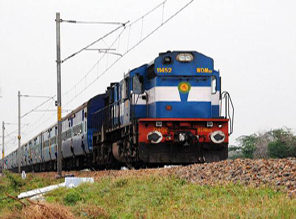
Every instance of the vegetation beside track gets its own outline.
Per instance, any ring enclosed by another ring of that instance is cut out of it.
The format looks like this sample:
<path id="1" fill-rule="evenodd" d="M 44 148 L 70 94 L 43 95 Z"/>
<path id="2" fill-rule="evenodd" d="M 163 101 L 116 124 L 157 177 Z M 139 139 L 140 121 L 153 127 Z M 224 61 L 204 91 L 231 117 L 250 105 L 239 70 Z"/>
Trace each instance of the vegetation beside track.
<path id="1" fill-rule="evenodd" d="M 5 178 L 0 178 L 0 196 L 1 200 L 0 209 L 0 218 L 33 218 L 31 213 L 35 211 L 34 216 L 38 215 L 47 215 L 41 212 L 45 210 L 49 219 L 48 212 L 51 211 L 54 219 L 55 213 L 60 213 L 62 218 L 177 218 L 293 218 L 296 214 L 296 199 L 281 191 L 277 191 L 268 187 L 261 187 L 257 188 L 236 184 L 226 183 L 222 185 L 201 185 L 179 178 L 173 174 L 133 174 L 129 175 L 125 174 L 112 177 L 107 174 L 96 179 L 95 184 L 85 184 L 73 189 L 60 188 L 46 195 L 47 204 L 39 206 L 26 201 L 22 202 L 26 204 L 26 208 L 19 202 L 11 198 L 7 198 L 6 193 L 13 196 L 17 196 L 21 192 L 49 185 L 60 183 L 60 180 L 57 180 L 52 177 L 44 177 L 44 175 L 38 175 L 27 174 L 27 180 L 22 180 L 17 174 L 7 174 Z"/>
<path id="2" fill-rule="evenodd" d="M 30 190 L 44 187 L 49 185 L 56 184 L 57 184 L 63 181 L 63 179 L 57 180 L 55 178 L 45 177 L 39 177 L 33 174 L 27 174 L 27 176 L 26 180 L 23 180 L 20 175 L 20 174 L 11 173 L 7 171 L 6 173 L 5 171 L 5 177 L 0 177 L 0 216 L 10 211 L 16 211 L 21 209 L 23 205 L 19 202 L 8 197 L 7 195 L 9 195 L 13 197 L 17 197 L 21 192 L 29 191 Z"/>
<path id="3" fill-rule="evenodd" d="M 281 158 L 296 157 L 296 136 L 290 128 L 284 127 L 285 128 L 273 129 L 269 131 L 261 132 L 254 133 L 250 135 L 243 135 L 236 139 L 239 145 L 231 145 L 229 148 L 229 156 L 231 159 L 242 158 L 260 159 L 275 158 Z"/>

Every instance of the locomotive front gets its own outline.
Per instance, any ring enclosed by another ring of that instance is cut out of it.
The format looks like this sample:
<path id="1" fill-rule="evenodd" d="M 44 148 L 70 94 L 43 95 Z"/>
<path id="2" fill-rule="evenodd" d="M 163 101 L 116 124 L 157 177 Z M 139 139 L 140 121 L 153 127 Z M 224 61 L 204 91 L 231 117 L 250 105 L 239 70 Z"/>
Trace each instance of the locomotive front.
<path id="1" fill-rule="evenodd" d="M 220 73 L 214 70 L 214 63 L 213 59 L 194 51 L 187 52 L 172 52 L 160 53 L 158 57 L 146 68 L 145 75 L 137 80 L 133 80 L 133 86 L 137 87 L 135 82 L 143 80 L 145 91 L 136 97 L 136 101 L 132 101 L 136 112 L 143 114 L 138 117 L 138 152 L 141 160 L 148 163 L 186 163 L 209 162 L 227 159 L 228 155 L 228 138 L 229 134 L 228 127 L 229 118 L 225 116 L 221 116 L 221 82 Z"/>

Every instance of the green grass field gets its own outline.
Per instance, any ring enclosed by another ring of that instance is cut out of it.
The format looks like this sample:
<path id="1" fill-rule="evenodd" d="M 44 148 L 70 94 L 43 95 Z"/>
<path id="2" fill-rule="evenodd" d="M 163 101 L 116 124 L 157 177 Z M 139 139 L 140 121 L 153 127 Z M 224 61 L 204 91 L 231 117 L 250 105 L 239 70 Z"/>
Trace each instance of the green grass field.
<path id="1" fill-rule="evenodd" d="M 255 188 L 229 184 L 228 185 L 211 187 L 198 185 L 181 180 L 173 176 L 159 177 L 161 176 L 132 176 L 115 178 L 104 177 L 92 184 L 85 184 L 73 189 L 60 188 L 46 195 L 47 202 L 60 204 L 67 207 L 78 218 L 295 218 L 296 212 L 296 199 L 289 198 L 286 193 L 277 192 L 270 188 Z M 16 196 L 22 191 L 53 184 L 59 183 L 60 181 L 30 175 L 26 181 L 22 180 L 14 174 L 8 174 L 8 177 L 0 178 L 0 196 L 1 200 L 0 209 L 0 217 L 7 214 L 12 211 L 20 211 L 23 205 L 12 199 L 6 197 L 5 193 Z"/>

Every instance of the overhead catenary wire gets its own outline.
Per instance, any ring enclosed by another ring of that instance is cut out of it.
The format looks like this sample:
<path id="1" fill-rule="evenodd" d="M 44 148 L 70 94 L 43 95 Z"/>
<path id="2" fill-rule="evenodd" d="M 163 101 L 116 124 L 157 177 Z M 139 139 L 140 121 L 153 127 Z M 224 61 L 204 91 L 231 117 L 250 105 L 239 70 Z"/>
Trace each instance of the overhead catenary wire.
<path id="1" fill-rule="evenodd" d="M 55 96 L 56 95 L 52 96 L 43 96 L 27 95 L 20 95 L 23 97 L 29 97 L 44 98 L 48 98 L 48 99 L 37 106 L 22 116 L 23 117 L 35 111 L 46 103 L 50 100 L 54 100 L 53 99 Z M 32 123 L 25 123 L 27 124 L 23 124 L 21 127 L 22 131 L 25 127 L 26 128 L 30 125 L 32 125 Z M 18 132 L 18 129 L 15 130 L 6 135 L 8 137 Z M 38 122 L 39 122 L 42 116 L 38 119 L 37 123 Z M 51 103 L 50 103 L 47 109 L 51 106 Z M 22 135 L 25 135 L 23 132 Z"/>
<path id="2" fill-rule="evenodd" d="M 137 19 L 131 23 L 130 23 L 129 27 L 130 26 L 136 23 L 144 17 L 148 16 L 148 15 L 163 5 L 165 5 L 163 4 L 169 0 L 166 0 L 160 3 L 160 4 L 156 6 L 152 9 L 146 13 L 142 16 Z"/>
<path id="3" fill-rule="evenodd" d="M 35 107 L 34 108 L 23 115 L 20 117 L 22 118 L 33 112 L 37 109 L 42 106 L 46 103 L 51 100 L 53 100 L 53 99 L 56 95 L 49 97 L 48 99 L 37 106 Z"/>
<path id="4" fill-rule="evenodd" d="M 42 117 L 37 118 L 39 119 L 35 121 L 37 122 L 32 123 L 28 123 L 22 126 L 21 129 L 23 130 L 25 128 L 26 131 L 27 129 L 27 127 L 32 126 L 33 126 L 39 122 L 40 123 L 41 120 L 44 116 L 46 112 L 45 112 L 40 116 Z M 21 136 L 28 135 L 39 128 L 39 127 L 45 123 L 45 122 L 40 124 L 34 129 L 30 131 L 25 134 L 24 135 L 24 131 L 22 134 L 23 135 Z M 10 133 L 10 135 L 15 133 L 18 132 L 18 129 Z M 52 105 L 51 101 L 48 105 L 47 109 L 49 109 L 50 106 L 51 108 L 51 103 Z M 48 119 L 47 121 L 52 118 L 52 114 Z M 46 100 L 45 102 L 47 102 Z"/>
<path id="5" fill-rule="evenodd" d="M 61 61 L 62 63 L 73 57 L 77 55 L 86 49 L 92 46 L 103 39 L 115 32 L 123 27 L 125 28 L 125 25 L 130 22 L 128 21 L 123 24 L 123 25 L 116 28 L 106 34 L 102 37 L 101 37 L 98 39 L 94 41 L 85 47 L 84 47 L 76 52 L 75 52 L 71 55 Z"/>
<path id="6" fill-rule="evenodd" d="M 101 76 L 102 75 L 98 75 L 96 79 L 94 80 L 87 86 L 77 94 L 75 90 L 75 95 L 71 100 L 67 102 L 64 106 L 66 106 L 70 103 L 75 99 L 82 93 L 91 85 L 98 80 Z M 87 75 L 91 73 L 91 72 L 100 62 L 106 54 L 106 53 L 101 57 L 100 58 L 92 67 L 87 73 L 80 81 L 80 82 L 84 80 L 83 79 L 87 77 Z M 115 43 L 120 37 L 123 33 L 124 31 L 123 29 L 121 32 L 115 39 L 112 43 L 109 48 L 113 48 L 112 47 Z M 79 84 L 77 83 L 74 87 L 75 87 Z M 120 56 L 120 58 L 123 57 L 123 56 L 124 55 Z M 63 96 L 68 93 L 66 93 L 61 96 Z M 74 88 L 72 86 L 72 88 L 70 90 Z M 109 69 L 108 66 L 107 69 Z"/>
<path id="7" fill-rule="evenodd" d="M 78 96 L 82 93 L 89 87 L 93 84 L 102 76 L 112 67 L 122 58 L 149 37 L 159 29 L 165 24 L 176 16 L 182 11 L 190 5 L 194 0 L 190 0 L 190 1 L 173 14 L 148 34 L 142 39 L 139 41 L 125 52 L 125 53 L 117 59 L 104 71 L 86 87 L 79 92 L 79 93 L 75 95 L 75 97 L 70 100 L 65 106 L 66 106 L 71 102 Z M 87 74 L 89 74 L 95 67 L 100 61 L 102 59 L 99 59 L 91 69 L 92 70 L 89 70 Z M 133 22 L 126 27 L 129 28 L 136 22 Z M 122 33 L 122 31 L 119 36 L 115 39 L 118 39 Z M 155 7 L 156 8 L 157 8 L 162 5 L 161 3 L 159 6 Z M 152 10 L 147 13 L 146 14 L 152 13 L 151 12 Z M 143 16 L 140 18 L 136 20 L 139 21 Z M 112 46 L 116 42 L 113 42 Z M 125 30 L 124 28 L 123 32 Z M 77 86 L 77 85 L 78 84 L 74 85 Z M 165 2 L 168 0 L 164 1 Z"/>
<path id="8" fill-rule="evenodd" d="M 4 137 L 10 138 L 9 139 L 9 141 L 4 142 L 7 144 L 8 144 L 13 141 L 14 144 L 16 142 L 14 141 L 18 138 L 16 136 L 14 137 L 10 137 L 10 136 L 5 129 L 4 133 L 6 133 Z"/>
<path id="9" fill-rule="evenodd" d="M 106 53 L 103 53 L 103 56 L 99 58 L 99 59 L 87 72 L 84 76 L 84 77 L 81 78 L 78 83 L 77 83 L 71 88 L 66 92 L 63 94 L 61 95 L 63 96 L 67 95 L 71 90 L 75 89 L 75 95 L 73 99 L 74 99 L 78 96 L 76 92 L 76 88 L 84 79 L 85 81 L 85 79 L 93 70 L 101 61 L 104 57 L 105 57 Z M 108 49 L 112 48 L 112 47 L 124 31 L 124 28 L 112 43 L 109 47 Z M 68 104 L 67 105 L 68 101 L 64 106 L 67 106 Z"/>
<path id="10" fill-rule="evenodd" d="M 80 53 L 85 50 L 86 50 L 93 45 L 102 40 L 105 44 L 104 39 L 105 38 L 113 33 L 123 26 L 119 26 L 121 27 L 118 27 L 98 39 L 94 41 L 90 44 L 74 53 L 66 58 L 62 60 L 62 63 Z M 157 9 L 162 6 L 164 7 L 164 6 L 167 1 L 168 0 L 165 0 L 153 8 L 137 19 L 128 25 L 129 27 L 129 35 L 130 33 L 132 24 L 133 25 L 142 19 L 143 19 Z M 104 56 L 101 57 L 98 62 L 96 62 L 94 66 L 86 73 L 86 75 L 81 78 L 75 85 L 62 95 L 63 96 L 67 94 L 73 89 L 75 89 L 75 97 L 77 96 L 76 93 L 76 89 L 77 85 L 81 83 L 90 73 L 102 59 Z M 131 21 L 129 21 L 125 23 L 123 31 L 118 35 L 121 36 L 123 32 L 126 28 L 126 24 L 127 24 Z M 128 50 L 129 44 L 129 38 L 128 36 L 127 50 Z M 162 16 L 163 18 L 163 13 Z M 110 46 L 109 48 L 111 48 Z M 164 9 L 163 10 L 164 12 Z"/>
<path id="11" fill-rule="evenodd" d="M 13 131 L 8 134 L 7 135 L 7 136 L 11 136 L 13 134 L 18 132 L 18 129 L 17 129 Z M 20 128 L 23 128 L 27 126 L 29 126 L 29 122 L 28 124 L 22 124 L 24 125 Z"/>
<path id="12" fill-rule="evenodd" d="M 6 146 L 7 145 L 6 147 L 8 148 L 12 148 L 12 144 L 16 144 L 15 143 L 17 139 L 17 137 L 15 136 L 11 136 L 16 133 L 17 133 L 18 130 L 16 130 L 12 132 L 10 132 L 8 133 L 6 129 L 4 131 L 5 135 L 4 133 L 4 138 L 8 138 L 9 139 L 5 141 Z M 21 127 L 23 128 L 29 125 L 27 124 L 25 124 Z"/>
<path id="13" fill-rule="evenodd" d="M 76 96 L 76 87 L 88 76 L 97 65 L 104 57 L 106 54 L 105 52 L 103 55 L 91 68 L 76 84 L 66 92 L 63 94 L 61 95 L 64 96 L 70 92 L 71 90 L 75 90 L 75 98 Z M 118 37 L 117 37 L 108 49 L 112 48 L 112 47 L 116 41 Z M 119 35 L 119 36 L 124 32 L 124 28 Z"/>
<path id="14" fill-rule="evenodd" d="M 30 124 L 33 126 L 37 124 L 39 121 L 39 125 L 33 129 L 28 132 L 27 134 L 29 134 L 36 130 L 42 125 L 44 124 L 52 118 L 53 118 L 53 116 L 57 114 L 57 112 L 53 113 L 55 114 L 51 113 L 50 116 L 42 121 L 41 120 L 47 112 L 49 111 L 45 112 L 37 119 L 39 120 L 36 120 L 36 122 Z M 47 110 L 51 107 L 51 103 L 49 104 L 48 105 L 46 109 Z"/>
<path id="15" fill-rule="evenodd" d="M 130 49 L 124 54 L 126 54 L 132 50 L 145 40 L 148 38 L 159 29 L 165 24 L 177 15 L 192 3 L 195 0 L 192 0 L 189 2 L 176 12 L 163 22 L 156 28 L 148 34 L 141 40 L 137 43 Z"/>
<path id="16" fill-rule="evenodd" d="M 26 134 L 31 134 L 31 133 L 39 128 L 51 119 L 53 119 L 53 117 L 57 115 L 57 112 L 56 112 L 52 114 L 51 114 L 48 118 L 43 121 L 44 122 L 40 124 L 33 129 L 29 132 Z"/>
<path id="17" fill-rule="evenodd" d="M 118 61 L 135 48 L 149 37 L 169 21 L 191 4 L 194 0 L 190 1 L 177 11 L 164 21 L 163 22 L 164 16 L 164 11 L 165 3 L 168 1 L 166 0 L 161 3 L 136 20 L 129 24 L 128 25 L 129 21 L 121 24 L 125 24 L 114 29 L 108 33 L 79 50 L 61 61 L 64 62 L 92 46 L 101 40 L 107 45 L 104 39 L 114 33 L 119 29 L 123 28 L 121 32 L 120 32 L 118 36 L 109 47 L 110 50 L 114 44 L 118 41 L 118 51 L 120 47 L 120 37 L 129 27 L 129 31 L 134 24 L 141 20 L 142 22 L 141 31 L 141 35 L 140 40 L 129 48 L 129 44 L 126 48 L 126 52 L 117 57 L 115 61 L 105 68 L 101 74 L 97 74 L 96 78 L 93 80 L 80 91 L 76 92 L 77 86 L 84 80 L 86 80 L 86 78 L 95 67 L 98 66 L 101 61 L 108 53 L 103 52 L 103 56 L 99 58 L 99 59 L 91 68 L 82 79 L 72 87 L 66 92 L 62 96 L 67 95 L 75 89 L 75 97 L 71 99 L 63 106 L 67 106 L 69 104 L 86 90 L 92 85 L 101 77 L 109 71 L 109 69 L 113 67 Z M 161 6 L 163 7 L 162 10 L 161 24 L 159 25 L 148 34 L 142 38 L 144 18 L 150 14 Z M 26 134 L 29 134 L 36 130 L 41 126 L 45 124 L 57 114 L 56 112 L 53 114 L 36 127 Z M 50 99 L 37 106 L 22 116 L 23 117 L 27 115 L 40 107 L 49 101 Z M 80 24 L 86 23 L 93 24 L 96 22 L 87 22 L 77 21 L 75 23 L 82 23 Z M 71 20 L 63 20 L 63 22 L 73 23 L 74 22 L 67 22 Z M 50 97 L 53 99 L 56 95 Z M 40 121 L 39 120 L 35 123 L 33 125 Z M 45 115 L 43 113 L 42 117 Z"/>
<path id="18" fill-rule="evenodd" d="M 129 41 L 130 33 L 132 25 L 133 25 L 142 19 L 150 14 L 155 10 L 162 6 L 164 7 L 164 3 L 168 1 L 166 0 L 165 1 L 161 3 L 133 22 L 126 26 L 126 28 L 122 30 L 122 31 L 109 48 L 111 48 L 114 43 L 115 43 L 117 39 L 120 39 L 120 37 L 124 31 L 128 28 L 129 30 L 127 44 L 127 49 L 125 53 L 120 57 L 108 68 L 100 75 L 87 86 L 78 93 L 75 92 L 75 96 L 69 101 L 67 102 L 65 106 L 66 106 L 79 96 L 82 93 L 103 75 L 107 72 L 105 71 L 108 70 L 116 63 L 125 55 L 132 50 L 142 42 L 145 40 L 154 33 L 161 27 L 170 20 L 182 11 L 191 4 L 194 0 L 191 0 L 180 9 L 176 12 L 164 22 L 162 20 L 162 23 L 156 28 L 146 36 L 133 46 L 129 49 Z M 74 87 L 76 88 L 77 85 L 86 78 L 99 63 L 102 59 L 105 56 L 102 56 L 93 66 L 81 80 L 77 83 L 67 92 L 64 94 L 68 94 L 70 90 Z"/>

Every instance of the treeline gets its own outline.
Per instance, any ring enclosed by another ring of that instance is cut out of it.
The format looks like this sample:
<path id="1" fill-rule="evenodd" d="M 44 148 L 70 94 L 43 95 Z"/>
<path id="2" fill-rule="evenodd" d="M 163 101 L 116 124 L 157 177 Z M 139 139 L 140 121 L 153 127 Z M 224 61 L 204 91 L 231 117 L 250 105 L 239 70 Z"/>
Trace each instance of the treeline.
<path id="1" fill-rule="evenodd" d="M 296 157 L 296 137 L 293 133 L 291 129 L 287 128 L 282 128 L 280 129 L 275 129 L 267 132 L 261 133 L 257 133 L 249 135 L 245 135 L 240 137 L 236 139 L 239 144 L 235 146 L 233 145 L 229 147 L 229 158 L 233 159 L 238 158 L 252 158 L 256 159 L 263 158 L 277 158 Z"/>

